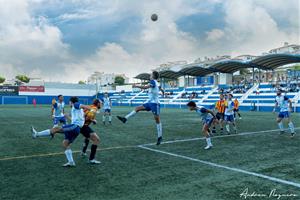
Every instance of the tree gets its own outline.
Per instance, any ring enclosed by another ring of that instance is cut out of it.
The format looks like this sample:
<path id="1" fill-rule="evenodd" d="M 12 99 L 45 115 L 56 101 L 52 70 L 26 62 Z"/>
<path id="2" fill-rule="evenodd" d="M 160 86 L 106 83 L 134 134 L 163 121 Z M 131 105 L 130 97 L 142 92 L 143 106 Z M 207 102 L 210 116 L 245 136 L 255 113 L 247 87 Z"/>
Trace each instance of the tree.
<path id="1" fill-rule="evenodd" d="M 117 85 L 124 85 L 125 81 L 125 79 L 121 76 L 116 76 L 115 78 L 115 82 L 113 82 Z"/>
<path id="2" fill-rule="evenodd" d="M 246 75 L 250 73 L 251 72 L 247 69 L 241 69 L 240 71 L 240 75 Z"/>
<path id="3" fill-rule="evenodd" d="M 25 83 L 29 83 L 30 79 L 30 78 L 25 75 L 17 75 L 15 78 L 21 82 Z"/>
<path id="4" fill-rule="evenodd" d="M 294 70 L 300 70 L 300 65 L 296 65 L 295 67 L 294 65 Z"/>
<path id="5" fill-rule="evenodd" d="M 0 83 L 4 83 L 6 79 L 5 78 L 0 76 Z"/>
<path id="6" fill-rule="evenodd" d="M 77 83 L 80 84 L 87 84 L 83 81 L 81 80 Z"/>

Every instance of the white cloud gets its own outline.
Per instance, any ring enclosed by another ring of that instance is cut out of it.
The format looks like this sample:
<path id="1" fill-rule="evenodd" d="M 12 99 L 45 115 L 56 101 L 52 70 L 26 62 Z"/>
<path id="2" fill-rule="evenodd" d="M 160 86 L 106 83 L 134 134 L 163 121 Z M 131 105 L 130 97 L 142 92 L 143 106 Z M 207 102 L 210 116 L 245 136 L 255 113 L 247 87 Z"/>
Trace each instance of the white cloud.
<path id="1" fill-rule="evenodd" d="M 45 70 L 44 76 L 51 75 L 49 68 L 58 69 L 57 65 L 60 61 L 68 59 L 70 56 L 68 52 L 68 46 L 62 42 L 62 35 L 60 31 L 57 27 L 49 25 L 46 19 L 42 17 L 37 18 L 33 18 L 28 11 L 29 5 L 27 1 L 10 0 L 10 1 L 0 0 L 0 59 L 3 66 L 9 66 L 10 70 L 2 71 L 4 75 L 12 77 L 17 74 L 12 74 L 9 72 L 32 74 L 32 71 L 36 71 L 36 69 Z M 52 72 L 53 75 L 56 72 Z"/>
<path id="2" fill-rule="evenodd" d="M 285 1 L 281 0 L 274 1 L 268 0 L 261 1 L 257 0 L 228 0 L 224 1 L 218 0 L 211 1 L 195 0 L 175 0 L 171 1 L 163 0 L 144 1 L 138 0 L 89 0 L 85 1 L 75 0 L 62 1 L 58 0 L 0 0 L 0 70 L 6 76 L 13 76 L 17 73 L 26 73 L 33 76 L 40 76 L 47 79 L 75 82 L 86 79 L 93 71 L 103 71 L 109 73 L 125 73 L 132 77 L 139 73 L 148 71 L 163 63 L 170 61 L 184 60 L 191 61 L 199 57 L 210 56 L 221 54 L 259 54 L 270 49 L 281 45 L 285 41 L 292 43 L 299 43 L 299 20 L 295 20 L 299 14 L 298 0 Z M 33 17 L 34 8 L 46 10 L 47 6 L 63 10 L 55 20 L 60 21 L 70 21 L 95 19 L 104 21 L 109 25 L 113 25 L 125 18 L 136 17 L 142 20 L 141 27 L 137 30 L 122 33 L 120 44 L 108 42 L 101 46 L 91 55 L 81 58 L 76 57 L 70 53 L 69 45 L 63 42 L 63 36 L 59 28 L 51 24 L 43 17 Z M 206 32 L 206 38 L 201 39 L 181 30 L 176 23 L 177 19 L 199 13 L 211 13 L 215 4 L 223 4 L 225 28 L 214 28 Z M 280 29 L 275 17 L 279 18 L 282 14 L 282 18 L 290 23 L 287 29 Z M 152 13 L 157 13 L 159 18 L 157 22 L 153 22 L 149 19 Z"/>
<path id="3" fill-rule="evenodd" d="M 258 55 L 271 49 L 280 46 L 282 46 L 285 41 L 292 43 L 299 43 L 299 31 L 293 31 L 280 29 L 278 24 L 274 18 L 270 13 L 269 10 L 275 7 L 277 8 L 276 14 L 279 15 L 282 13 L 289 12 L 299 13 L 296 3 L 288 2 L 284 1 L 285 4 L 289 4 L 289 8 L 295 7 L 290 10 L 285 10 L 286 7 L 280 10 L 278 5 L 282 5 L 283 1 L 279 0 L 279 1 L 266 2 L 263 4 L 253 0 L 242 1 L 238 0 L 229 0 L 224 3 L 225 21 L 225 27 L 223 30 L 225 38 L 222 41 L 224 47 L 226 47 L 227 53 L 231 53 L 232 55 L 245 54 L 251 54 Z"/>
<path id="4" fill-rule="evenodd" d="M 218 29 L 213 29 L 210 31 L 206 32 L 207 36 L 207 38 L 205 38 L 209 41 L 213 41 L 211 42 L 222 39 L 223 35 L 224 37 L 224 32 L 222 30 Z"/>

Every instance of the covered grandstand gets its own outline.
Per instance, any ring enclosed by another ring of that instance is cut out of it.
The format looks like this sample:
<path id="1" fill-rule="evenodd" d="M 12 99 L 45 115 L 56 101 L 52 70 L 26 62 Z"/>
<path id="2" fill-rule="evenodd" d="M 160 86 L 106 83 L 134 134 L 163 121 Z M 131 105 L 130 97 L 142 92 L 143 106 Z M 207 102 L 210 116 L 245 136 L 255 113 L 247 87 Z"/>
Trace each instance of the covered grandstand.
<path id="1" fill-rule="evenodd" d="M 291 54 L 271 54 L 253 58 L 253 60 L 244 61 L 238 60 L 230 60 L 220 61 L 210 64 L 209 66 L 195 63 L 183 65 L 180 70 L 165 69 L 160 71 L 162 83 L 166 79 L 175 80 L 181 77 L 204 77 L 210 75 L 232 74 L 243 69 L 251 69 L 253 75 L 252 82 L 249 88 L 244 88 L 245 92 L 233 94 L 241 103 L 241 108 L 249 110 L 251 109 L 260 110 L 271 110 L 274 103 L 274 99 L 276 95 L 274 85 L 258 81 L 254 82 L 254 74 L 255 70 L 259 71 L 269 71 L 273 73 L 276 68 L 289 64 L 300 63 L 300 54 L 293 55 Z M 221 88 L 225 90 L 230 88 L 230 83 L 222 85 L 215 84 L 193 86 L 185 85 L 185 87 L 168 88 L 164 88 L 167 94 L 161 97 L 163 105 L 167 107 L 175 107 L 184 105 L 191 99 L 204 106 L 211 107 L 218 98 Z M 120 102 L 127 103 L 131 105 L 143 103 L 147 98 L 146 92 L 140 92 L 140 94 L 133 94 L 129 95 L 129 98 L 125 98 L 125 101 L 118 101 Z M 295 111 L 300 111 L 300 90 L 292 92 L 288 92 L 287 96 L 293 100 Z M 144 81 L 150 79 L 150 74 L 143 73 L 136 76 L 136 78 Z M 284 90 L 287 85 L 286 83 L 280 85 Z"/>

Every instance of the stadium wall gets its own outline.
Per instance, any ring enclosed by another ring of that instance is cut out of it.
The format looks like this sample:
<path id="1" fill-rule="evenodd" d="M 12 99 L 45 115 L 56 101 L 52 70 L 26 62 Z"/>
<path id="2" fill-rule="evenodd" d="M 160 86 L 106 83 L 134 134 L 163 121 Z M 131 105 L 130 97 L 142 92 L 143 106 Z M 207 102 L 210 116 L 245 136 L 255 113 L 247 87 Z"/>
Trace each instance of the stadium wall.
<path id="1" fill-rule="evenodd" d="M 10 96 L 6 96 L 2 95 L 4 96 L 0 96 L 0 104 L 32 104 L 34 98 L 36 100 L 37 104 L 51 104 L 53 98 L 57 99 L 57 95 L 46 96 L 42 95 L 26 95 Z M 87 104 L 91 104 L 95 96 L 78 96 L 81 103 Z M 71 96 L 64 96 L 64 100 L 66 103 L 70 101 L 69 100 Z"/>

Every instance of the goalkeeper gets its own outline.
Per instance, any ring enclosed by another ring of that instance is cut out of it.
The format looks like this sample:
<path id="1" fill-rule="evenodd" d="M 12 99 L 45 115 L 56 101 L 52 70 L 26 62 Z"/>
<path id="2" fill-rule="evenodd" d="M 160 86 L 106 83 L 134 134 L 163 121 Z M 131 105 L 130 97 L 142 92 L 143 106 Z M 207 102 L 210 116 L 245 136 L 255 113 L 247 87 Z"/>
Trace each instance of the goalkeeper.
<path id="1" fill-rule="evenodd" d="M 96 114 L 98 110 L 99 109 L 100 109 L 102 104 L 100 100 L 99 99 L 95 99 L 90 107 L 92 109 L 88 110 L 84 110 L 85 116 L 85 122 L 83 126 L 80 130 L 80 133 L 85 137 L 82 150 L 81 153 L 82 156 L 86 156 L 87 155 L 86 152 L 87 149 L 89 144 L 89 140 L 93 141 L 92 142 L 91 150 L 89 158 L 89 163 L 92 164 L 100 164 L 101 162 L 96 160 L 95 157 L 97 150 L 98 144 L 99 146 L 100 139 L 96 132 L 94 132 L 90 126 L 92 123 L 95 124 L 97 123 L 96 118 Z"/>

